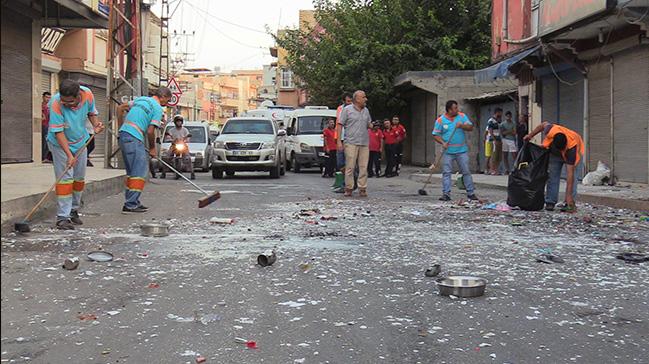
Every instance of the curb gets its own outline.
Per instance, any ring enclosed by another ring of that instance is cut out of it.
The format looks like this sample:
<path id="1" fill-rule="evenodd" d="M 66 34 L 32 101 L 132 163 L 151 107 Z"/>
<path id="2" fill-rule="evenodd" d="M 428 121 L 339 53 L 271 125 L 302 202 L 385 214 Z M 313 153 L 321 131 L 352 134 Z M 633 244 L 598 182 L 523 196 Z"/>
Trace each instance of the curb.
<path id="1" fill-rule="evenodd" d="M 606 206 L 619 209 L 627 209 L 637 211 L 645 212 L 649 211 L 649 201 L 626 199 L 611 197 L 578 193 L 578 200 L 586 203 Z M 506 186 L 497 185 L 481 182 L 474 182 L 474 186 L 479 187 L 508 191 Z M 427 180 L 428 175 L 418 174 L 411 174 L 409 178 L 411 180 L 423 183 Z M 431 179 L 432 182 L 441 182 L 441 178 L 434 176 Z"/>
<path id="2" fill-rule="evenodd" d="M 35 194 L 18 198 L 12 200 L 1 202 L 1 208 L 2 212 L 0 221 L 2 234 L 3 233 L 13 230 L 13 223 L 23 218 L 43 196 L 45 192 Z M 93 181 L 86 184 L 82 198 L 82 203 L 91 203 L 109 196 L 117 194 L 123 191 L 124 181 L 124 175 L 120 175 L 102 180 Z M 53 192 L 50 196 L 33 216 L 31 220 L 34 221 L 41 220 L 48 217 L 52 217 L 55 214 L 56 202 Z"/>

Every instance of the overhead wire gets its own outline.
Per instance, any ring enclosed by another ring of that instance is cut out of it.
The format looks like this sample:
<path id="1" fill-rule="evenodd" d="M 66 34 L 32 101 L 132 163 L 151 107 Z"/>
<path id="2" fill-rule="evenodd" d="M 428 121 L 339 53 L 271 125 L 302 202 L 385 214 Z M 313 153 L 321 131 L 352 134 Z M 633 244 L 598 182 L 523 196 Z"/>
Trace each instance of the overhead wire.
<path id="1" fill-rule="evenodd" d="M 263 34 L 269 34 L 264 30 L 260 30 L 236 23 L 230 21 L 216 16 L 210 13 L 209 10 L 202 9 L 196 6 L 188 1 L 185 1 L 188 5 L 196 10 L 203 12 L 206 16 L 208 16 L 217 20 L 234 26 L 254 32 L 260 33 Z"/>
<path id="2" fill-rule="evenodd" d="M 200 13 L 198 13 L 206 22 L 208 24 L 216 31 L 225 37 L 236 43 L 245 47 L 252 48 L 258 48 L 262 49 L 266 47 L 260 46 L 255 46 L 244 43 L 232 37 L 218 28 L 211 22 L 208 19 L 204 14 Z"/>

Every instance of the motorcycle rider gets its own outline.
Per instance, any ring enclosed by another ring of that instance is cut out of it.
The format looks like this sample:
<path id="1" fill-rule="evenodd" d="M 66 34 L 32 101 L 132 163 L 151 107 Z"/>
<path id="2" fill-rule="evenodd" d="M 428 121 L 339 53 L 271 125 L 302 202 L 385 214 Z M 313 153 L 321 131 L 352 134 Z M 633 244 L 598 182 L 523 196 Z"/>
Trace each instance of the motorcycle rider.
<path id="1" fill-rule="evenodd" d="M 173 119 L 174 128 L 168 128 L 164 137 L 168 137 L 172 139 L 172 144 L 167 155 L 172 158 L 170 158 L 173 166 L 173 157 L 178 154 L 182 156 L 181 166 L 185 164 L 189 165 L 192 180 L 195 179 L 195 175 L 187 143 L 189 143 L 191 136 L 187 128 L 183 127 L 184 119 L 182 115 L 175 115 Z M 177 150 L 177 145 L 182 143 L 185 145 L 185 150 Z M 176 180 L 181 177 L 176 176 Z M 179 172 L 183 172 L 181 169 Z"/>

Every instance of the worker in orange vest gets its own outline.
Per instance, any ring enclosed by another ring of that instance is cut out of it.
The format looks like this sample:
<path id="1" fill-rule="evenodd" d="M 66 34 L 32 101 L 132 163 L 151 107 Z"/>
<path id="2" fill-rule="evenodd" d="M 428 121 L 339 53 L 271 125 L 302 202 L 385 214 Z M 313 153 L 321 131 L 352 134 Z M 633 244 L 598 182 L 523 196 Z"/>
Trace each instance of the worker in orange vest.
<path id="1" fill-rule="evenodd" d="M 564 165 L 566 166 L 567 178 L 565 202 L 561 207 L 561 211 L 568 212 L 576 212 L 576 208 L 575 201 L 577 193 L 577 182 L 575 179 L 575 174 L 576 168 L 583 157 L 585 152 L 585 148 L 583 140 L 577 132 L 560 125 L 551 123 L 546 121 L 537 126 L 533 131 L 524 137 L 524 140 L 529 141 L 538 133 L 543 132 L 545 136 L 542 144 L 544 148 L 549 149 L 551 153 L 548 170 L 549 176 L 547 184 L 545 200 L 545 209 L 548 211 L 553 211 L 558 200 L 559 189 L 561 173 Z"/>

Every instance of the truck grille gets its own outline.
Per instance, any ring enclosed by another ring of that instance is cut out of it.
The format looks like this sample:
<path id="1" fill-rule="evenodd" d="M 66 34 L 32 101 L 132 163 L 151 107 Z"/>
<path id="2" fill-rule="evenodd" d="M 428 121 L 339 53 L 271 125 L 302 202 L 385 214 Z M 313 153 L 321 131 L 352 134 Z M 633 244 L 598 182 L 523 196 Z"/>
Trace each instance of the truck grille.
<path id="1" fill-rule="evenodd" d="M 261 143 L 243 143 L 233 142 L 229 142 L 225 144 L 227 150 L 256 150 L 260 148 Z"/>
<path id="2" fill-rule="evenodd" d="M 260 157 L 258 156 L 228 156 L 226 157 L 228 161 L 258 161 Z"/>
<path id="3" fill-rule="evenodd" d="M 319 153 L 323 152 L 324 150 L 324 148 L 322 147 L 315 147 L 315 149 L 316 155 L 320 155 Z"/>

